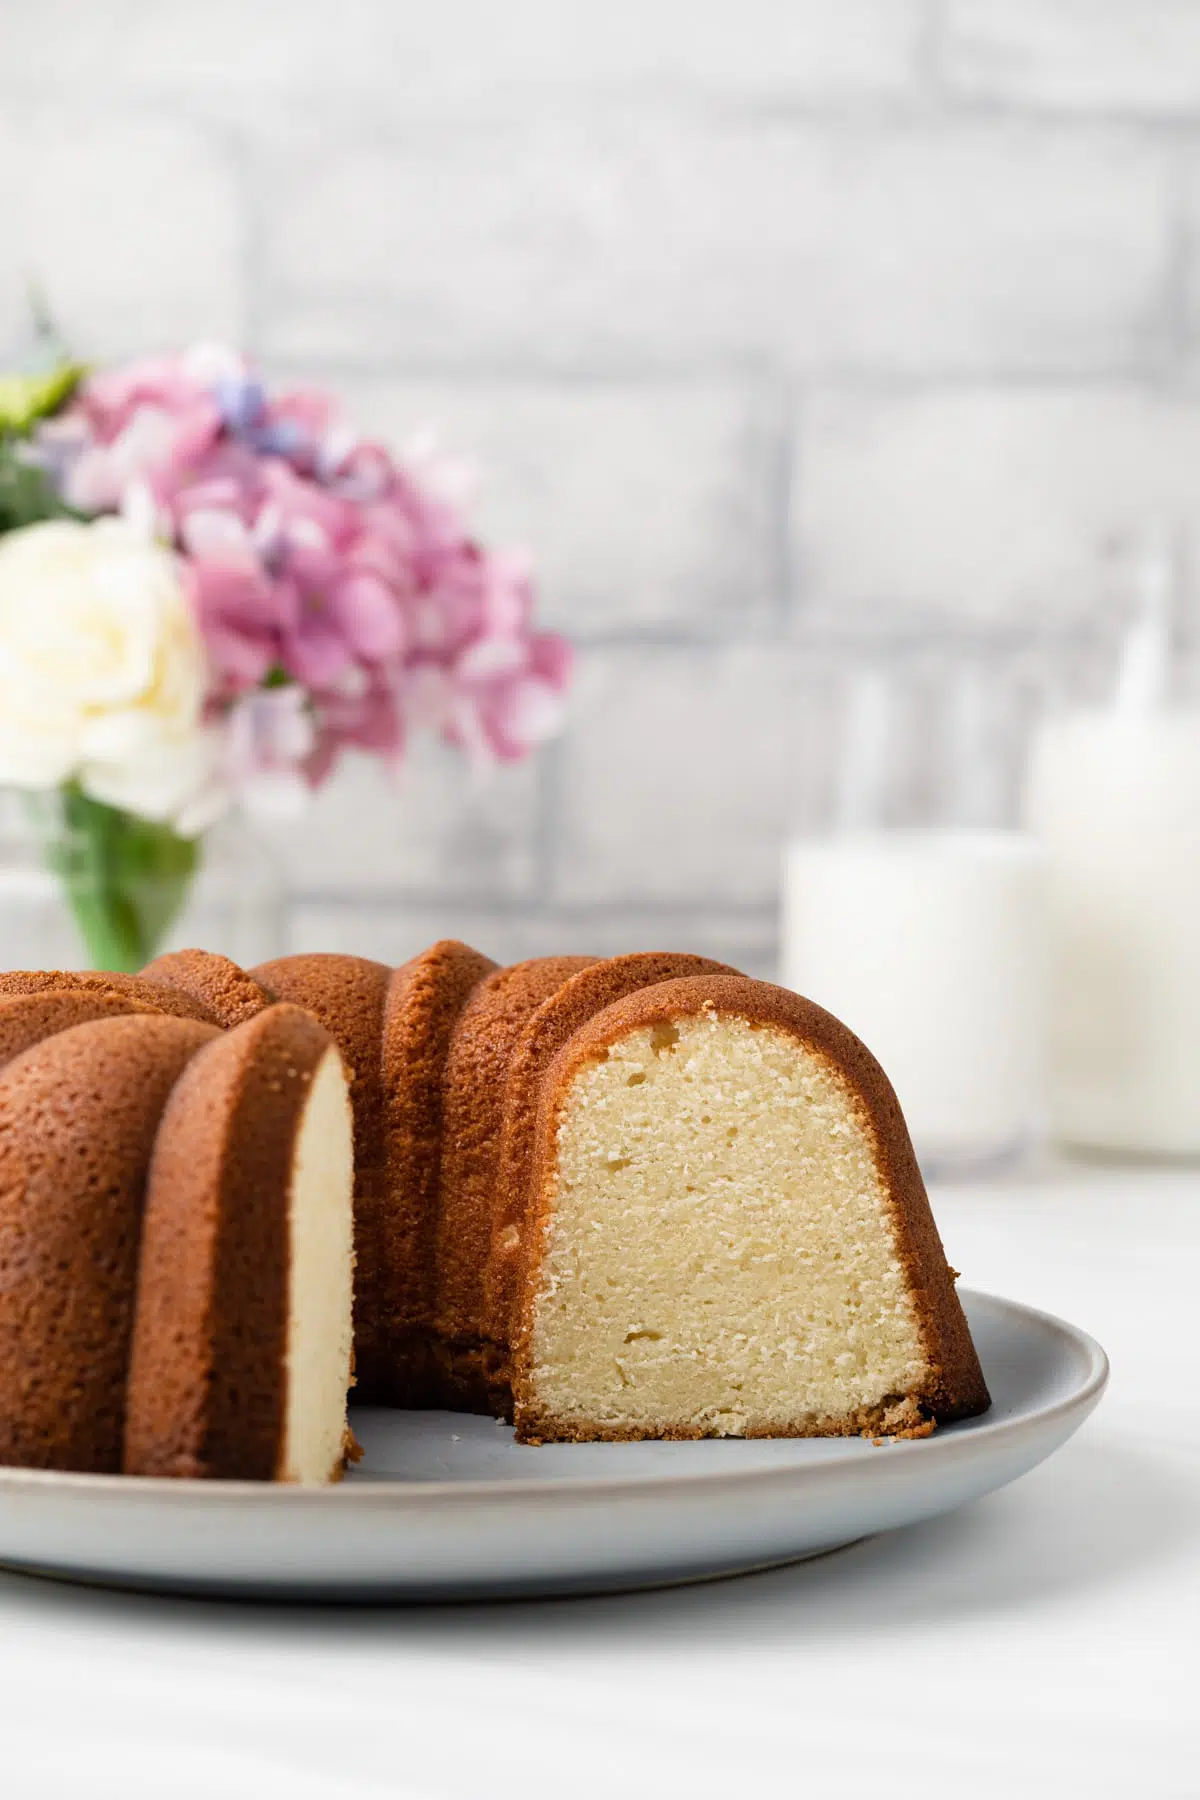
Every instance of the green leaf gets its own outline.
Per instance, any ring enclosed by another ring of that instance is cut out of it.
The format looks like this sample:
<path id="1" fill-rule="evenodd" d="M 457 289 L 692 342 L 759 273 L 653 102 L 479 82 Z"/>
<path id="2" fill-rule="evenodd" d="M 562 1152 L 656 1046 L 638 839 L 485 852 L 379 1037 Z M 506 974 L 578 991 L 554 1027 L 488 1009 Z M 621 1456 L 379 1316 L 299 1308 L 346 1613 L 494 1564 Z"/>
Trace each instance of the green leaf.
<path id="1" fill-rule="evenodd" d="M 19 372 L 0 373 L 0 433 L 26 435 L 38 420 L 58 411 L 88 372 L 85 364 L 68 360 L 46 370 L 25 373 Z"/>

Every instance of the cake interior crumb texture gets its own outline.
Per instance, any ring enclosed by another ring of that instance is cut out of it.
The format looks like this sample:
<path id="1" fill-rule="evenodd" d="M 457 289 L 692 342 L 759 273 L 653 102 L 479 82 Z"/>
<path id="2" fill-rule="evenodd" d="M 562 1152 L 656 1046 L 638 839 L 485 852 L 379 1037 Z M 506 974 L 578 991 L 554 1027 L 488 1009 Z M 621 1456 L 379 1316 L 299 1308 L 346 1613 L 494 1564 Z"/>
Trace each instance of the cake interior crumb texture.
<path id="1" fill-rule="evenodd" d="M 352 1233 L 353 1144 L 351 1115 L 338 1053 L 331 1048 L 316 1069 L 296 1141 L 289 1206 L 290 1236 L 285 1425 L 279 1477 L 299 1483 L 325 1483 L 340 1469 L 346 1425 L 346 1396 L 350 1378 L 353 1262 Z"/>
<path id="2" fill-rule="evenodd" d="M 866 1107 L 834 1063 L 778 1027 L 709 1012 L 631 1031 L 579 1070 L 560 1099 L 555 1184 L 549 1203 L 527 1363 L 534 1414 L 562 1428 L 622 1435 L 758 1435 L 860 1427 L 864 1411 L 922 1392 L 928 1368 L 916 1311 L 903 1272 L 893 1213 Z"/>

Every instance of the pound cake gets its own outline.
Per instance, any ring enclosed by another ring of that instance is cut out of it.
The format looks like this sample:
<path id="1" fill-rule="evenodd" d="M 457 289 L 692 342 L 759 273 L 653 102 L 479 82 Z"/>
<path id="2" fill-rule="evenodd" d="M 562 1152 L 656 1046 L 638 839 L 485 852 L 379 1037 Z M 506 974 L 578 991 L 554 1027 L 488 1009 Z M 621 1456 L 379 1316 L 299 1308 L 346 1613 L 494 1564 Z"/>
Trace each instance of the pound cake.
<path id="1" fill-rule="evenodd" d="M 0 996 L 0 1068 L 34 1045 L 74 1025 L 149 1011 L 147 1007 L 118 995 L 81 989 L 73 991 L 48 991 Z"/>
<path id="2" fill-rule="evenodd" d="M 151 982 L 162 991 L 183 993 L 206 1008 L 218 1023 L 226 1027 L 235 1026 L 253 1017 L 271 1003 L 271 995 L 246 972 L 224 955 L 193 949 L 187 949 L 160 956 L 140 971 L 139 982 Z"/>
<path id="3" fill-rule="evenodd" d="M 483 1317 L 485 1371 L 490 1409 L 511 1420 L 511 1343 L 525 1278 L 526 1223 L 529 1213 L 539 1100 L 546 1070 L 572 1035 L 596 1013 L 627 994 L 670 979 L 713 972 L 733 973 L 720 964 L 696 955 L 652 952 L 625 955 L 588 965 L 570 977 L 529 1017 L 512 1050 L 503 1090 L 503 1116 L 499 1139 L 492 1227 L 485 1271 Z"/>
<path id="4" fill-rule="evenodd" d="M 343 1469 L 352 1339 L 356 1400 L 492 1412 L 513 1421 L 521 1441 L 783 1435 L 915 1434 L 986 1409 L 989 1398 L 896 1099 L 880 1067 L 852 1034 L 812 1003 L 697 956 L 546 957 L 501 968 L 467 945 L 446 940 L 396 969 L 357 956 L 298 955 L 247 970 L 203 950 L 168 954 L 136 976 L 29 971 L 0 975 L 0 1463 L 177 1476 L 326 1482 Z"/>
<path id="5" fill-rule="evenodd" d="M 146 1177 L 160 1118 L 175 1080 L 192 1057 L 218 1035 L 213 1026 L 160 1014 L 102 1018 L 56 1031 L 18 1056 L 0 1073 L 0 1463 L 112 1473 L 120 1469 L 125 1390 Z"/>
<path id="6" fill-rule="evenodd" d="M 435 1354 L 436 1263 L 439 1187 L 441 1174 L 446 1067 L 458 1021 L 477 986 L 497 968 L 492 961 L 460 942 L 443 939 L 395 971 L 389 985 L 383 1026 L 382 1071 L 387 1198 L 380 1239 L 379 1331 L 387 1346 L 387 1404 L 412 1407 L 437 1404 L 444 1360 Z"/>
<path id="7" fill-rule="evenodd" d="M 292 1003 L 310 1011 L 336 1041 L 349 1076 L 354 1128 L 354 1205 L 356 1266 L 355 1367 L 358 1399 L 385 1402 L 390 1385 L 387 1349 L 382 1330 L 382 1252 L 385 1167 L 382 1067 L 383 1016 L 392 972 L 386 965 L 356 956 L 316 953 L 280 958 L 251 970 L 252 979 L 275 1000 Z"/>
<path id="8" fill-rule="evenodd" d="M 582 957 L 534 958 L 494 972 L 478 984 L 458 1019 L 448 1051 L 443 1086 L 443 1137 L 435 1222 L 433 1351 L 440 1404 L 487 1412 L 489 1408 L 483 1329 L 484 1288 L 495 1219 L 506 1080 L 509 1064 L 526 1022 L 569 978 L 595 960 Z"/>
<path id="9" fill-rule="evenodd" d="M 22 971 L 0 981 L 0 1464 L 102 1473 L 131 1472 L 326 1481 L 340 1473 L 347 1452 L 346 1401 L 350 1381 L 353 1153 L 347 1082 L 337 1047 L 310 1012 L 272 1004 L 231 1030 L 182 1014 L 208 1006 L 145 980 Z"/>
<path id="10" fill-rule="evenodd" d="M 518 1436 L 528 1440 L 925 1433 L 937 1421 L 983 1411 L 988 1396 L 895 1095 L 878 1064 L 855 1037 L 823 1010 L 787 991 L 733 975 L 711 975 L 647 986 L 595 1015 L 568 1040 L 547 1070 L 539 1098 L 525 1277 L 515 1332 L 513 1389 Z"/>
<path id="11" fill-rule="evenodd" d="M 123 1467 L 128 1474 L 325 1482 L 341 1473 L 346 1450 L 352 1326 L 353 1134 L 347 1085 L 338 1049 L 314 1017 L 291 1004 L 269 1007 L 204 1047 L 175 1085 L 156 1133 L 148 1184 L 127 1395 Z"/>
<path id="12" fill-rule="evenodd" d="M 206 1002 L 181 988 L 153 981 L 144 976 L 102 971 L 17 971 L 0 972 L 0 996 L 16 996 L 47 993 L 84 992 L 136 1003 L 136 1010 L 153 1012 L 188 1018 L 215 1025 L 222 1023 Z"/>

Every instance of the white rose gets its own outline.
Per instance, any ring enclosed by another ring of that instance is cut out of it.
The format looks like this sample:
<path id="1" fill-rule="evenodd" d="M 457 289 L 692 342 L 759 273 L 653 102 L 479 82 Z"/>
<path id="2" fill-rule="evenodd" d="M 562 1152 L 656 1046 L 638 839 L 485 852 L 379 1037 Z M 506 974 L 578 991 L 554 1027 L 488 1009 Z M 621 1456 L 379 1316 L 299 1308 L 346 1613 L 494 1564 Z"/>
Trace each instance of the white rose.
<path id="1" fill-rule="evenodd" d="M 114 518 L 88 523 L 56 521 L 32 525 L 0 539 L 0 783 L 45 790 L 75 778 L 92 797 L 142 816 L 196 829 L 208 822 L 206 796 L 212 789 L 216 739 L 202 722 L 207 672 L 204 646 L 173 555 Z"/>

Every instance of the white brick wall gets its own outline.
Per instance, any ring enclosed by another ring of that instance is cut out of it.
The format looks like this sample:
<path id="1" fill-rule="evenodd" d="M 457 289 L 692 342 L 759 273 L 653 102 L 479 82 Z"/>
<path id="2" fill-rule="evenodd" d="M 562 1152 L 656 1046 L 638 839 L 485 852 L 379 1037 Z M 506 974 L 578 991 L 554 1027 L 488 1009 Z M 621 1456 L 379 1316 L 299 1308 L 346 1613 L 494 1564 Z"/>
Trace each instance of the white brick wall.
<path id="1" fill-rule="evenodd" d="M 420 383 L 355 377 L 336 384 L 362 427 L 395 443 L 426 430 L 445 448 L 467 452 L 479 485 L 472 514 L 491 541 L 520 544 L 536 551 L 546 622 L 576 638 L 675 631 L 713 636 L 760 632 L 776 619 L 782 586 L 775 504 L 790 423 L 779 392 L 759 383 Z"/>
<path id="2" fill-rule="evenodd" d="M 775 888 L 781 839 L 810 793 L 808 721 L 829 703 L 817 658 L 806 646 L 736 642 L 686 647 L 626 647 L 594 651 L 582 660 L 575 701 L 576 728 L 558 751 L 557 783 L 560 801 L 552 895 L 571 904 L 679 903 L 694 894 L 709 903 L 751 906 L 769 901 Z"/>
<path id="3" fill-rule="evenodd" d="M 532 763 L 501 769 L 478 781 L 465 778 L 460 760 L 440 744 L 416 743 L 398 785 L 370 758 L 349 756 L 338 779 L 324 787 L 302 819 L 263 825 L 294 891 L 325 897 L 395 895 L 472 902 L 527 900 L 535 888 L 538 770 Z"/>
<path id="4" fill-rule="evenodd" d="M 1065 621 L 1086 615 L 1107 582 L 1112 556 L 1150 523 L 1200 535 L 1200 409 L 1186 396 L 1121 385 L 1061 390 L 976 388 L 865 395 L 837 390 L 814 396 L 801 412 L 791 529 L 807 606 L 832 615 L 891 604 L 955 619 Z"/>
<path id="5" fill-rule="evenodd" d="M 449 754 L 421 754 L 398 795 L 368 765 L 351 766 L 304 823 L 271 833 L 294 893 L 294 939 L 399 958 L 440 931 L 461 932 L 497 955 L 677 943 L 771 970 L 778 839 L 826 775 L 834 693 L 818 642 L 912 612 L 929 623 L 1060 623 L 1094 614 L 1112 544 L 1152 519 L 1200 531 L 1200 249 L 1200 7 L 1191 0 L 622 0 L 586 8 L 549 0 L 447 0 L 433 8 L 386 1 L 44 0 L 36 7 L 0 3 L 0 336 L 19 333 L 26 274 L 39 275 L 79 349 L 102 356 L 206 334 L 242 338 L 280 375 L 332 381 L 366 427 L 401 440 L 425 425 L 481 466 L 480 530 L 538 553 L 544 617 L 580 642 L 573 725 L 553 752 L 476 793 Z"/>
<path id="6" fill-rule="evenodd" d="M 1200 103 L 1200 10 L 1192 0 L 946 0 L 942 69 L 950 89 L 968 98 L 1062 109 L 1136 111 L 1150 116 L 1193 118 Z"/>
<path id="7" fill-rule="evenodd" d="M 133 89 L 155 86 L 258 97 L 265 92 L 352 106 L 367 99 L 406 109 L 570 90 L 684 90 L 755 100 L 886 97 L 905 92 L 916 75 L 926 9 L 923 0 L 768 0 L 744 0 L 699 9 L 691 0 L 620 0 L 606 6 L 568 7 L 559 0 L 510 0 L 500 11 L 493 0 L 441 0 L 434 8 L 393 0 L 340 0 L 335 13 L 317 0 L 207 0 L 203 7 L 159 0 L 41 0 L 37 8 L 6 5 L 4 52 L 21 74 L 41 80 L 67 74 Z"/>
<path id="8" fill-rule="evenodd" d="M 89 102 L 12 100 L 6 95 L 0 111 L 0 220 L 4 278 L 0 294 L 0 342 L 12 341 L 25 322 L 25 283 L 33 276 L 45 286 L 63 329 L 91 355 L 129 354 L 143 345 L 200 334 L 236 337 L 245 330 L 243 251 L 246 209 L 227 146 L 219 136 L 163 111 L 127 112 L 93 107 Z"/>
<path id="9" fill-rule="evenodd" d="M 1123 132 L 1083 131 L 1078 138 L 1039 126 L 821 126 L 771 117 L 681 114 L 670 106 L 627 113 L 608 105 L 578 111 L 552 107 L 499 120 L 469 117 L 333 148 L 311 131 L 275 144 L 266 169 L 264 347 L 278 355 L 491 369 L 512 366 L 615 373 L 765 360 L 792 370 L 966 371 L 1091 370 L 1154 364 L 1169 254 L 1169 185 L 1166 153 Z"/>

